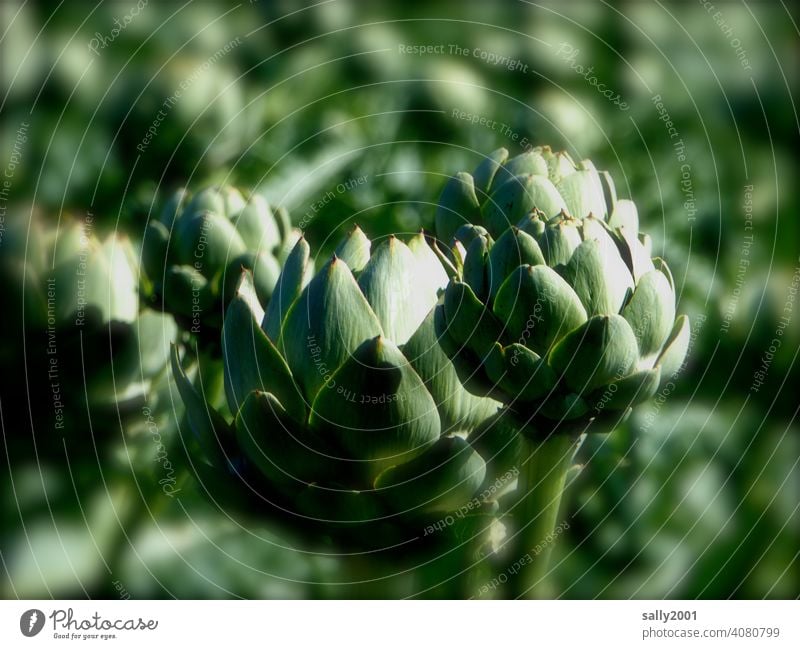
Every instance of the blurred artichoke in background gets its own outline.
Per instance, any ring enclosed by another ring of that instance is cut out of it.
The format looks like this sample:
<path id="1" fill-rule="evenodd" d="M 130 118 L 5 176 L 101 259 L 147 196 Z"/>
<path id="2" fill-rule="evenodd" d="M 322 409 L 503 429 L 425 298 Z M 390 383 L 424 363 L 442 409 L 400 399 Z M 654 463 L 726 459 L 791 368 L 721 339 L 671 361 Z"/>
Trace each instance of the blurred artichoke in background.
<path id="1" fill-rule="evenodd" d="M 461 372 L 465 384 L 474 393 L 496 397 L 529 422 L 534 418 L 545 435 L 575 419 L 581 428 L 594 419 L 620 420 L 617 413 L 651 397 L 681 367 L 689 342 L 689 324 L 687 316 L 676 317 L 674 281 L 664 260 L 651 257 L 649 237 L 639 235 L 636 207 L 630 200 L 618 200 L 609 174 L 597 171 L 589 160 L 575 165 L 567 155 L 543 146 L 508 160 L 504 149 L 491 153 L 472 175 L 460 172 L 444 189 L 436 218 L 440 239 L 451 235 L 453 259 L 463 272 L 447 286 L 443 304 L 437 308 L 436 321 L 440 341 Z M 475 224 L 457 222 L 473 219 Z"/>
<path id="2" fill-rule="evenodd" d="M 154 307 L 172 314 L 184 330 L 197 335 L 201 341 L 218 344 L 224 310 L 233 295 L 242 268 L 251 270 L 259 300 L 268 304 L 280 272 L 280 266 L 299 235 L 298 231 L 292 228 L 288 215 L 282 207 L 273 211 L 263 197 L 254 193 L 246 199 L 239 190 L 228 186 L 207 188 L 190 197 L 186 190 L 178 190 L 163 208 L 159 219 L 148 224 L 143 243 L 143 264 L 150 285 L 145 289 Z"/>
<path id="3" fill-rule="evenodd" d="M 30 219 L 14 219 L 3 235 L 2 273 L 10 280 L 0 299 L 0 310 L 5 314 L 0 325 L 0 357 L 7 372 L 16 374 L 20 380 L 5 383 L 3 390 L 4 416 L 26 430 L 31 427 L 37 438 L 37 454 L 48 448 L 63 452 L 61 436 L 89 435 L 85 417 L 90 416 L 89 428 L 103 435 L 119 427 L 120 417 L 135 404 L 142 404 L 153 382 L 166 368 L 170 341 L 175 337 L 175 326 L 170 318 L 149 309 L 140 309 L 137 285 L 138 263 L 128 237 L 113 234 L 102 240 L 94 234 L 94 218 L 88 215 L 80 219 L 62 215 L 59 225 L 43 225 L 44 220 L 33 212 Z"/>
<path id="4" fill-rule="evenodd" d="M 187 379 L 175 356 L 173 367 L 192 427 L 200 439 L 208 462 L 219 472 L 235 473 L 258 486 L 259 496 L 282 509 L 297 524 L 321 523 L 327 533 L 352 531 L 362 546 L 377 543 L 377 537 L 356 532 L 364 526 L 396 527 L 401 520 L 421 520 L 459 508 L 474 496 L 485 479 L 485 462 L 463 439 L 474 427 L 497 410 L 497 402 L 469 395 L 459 383 L 455 371 L 436 343 L 431 312 L 447 279 L 442 261 L 421 232 L 405 243 L 392 236 L 371 252 L 371 241 L 356 227 L 313 278 L 309 278 L 309 245 L 300 238 L 286 262 L 272 300 L 264 312 L 250 273 L 246 271 L 225 316 L 222 339 L 226 395 L 236 421 L 230 427 L 212 411 Z M 421 528 L 417 525 L 405 538 L 418 537 Z M 230 477 L 223 484 L 230 490 Z"/>

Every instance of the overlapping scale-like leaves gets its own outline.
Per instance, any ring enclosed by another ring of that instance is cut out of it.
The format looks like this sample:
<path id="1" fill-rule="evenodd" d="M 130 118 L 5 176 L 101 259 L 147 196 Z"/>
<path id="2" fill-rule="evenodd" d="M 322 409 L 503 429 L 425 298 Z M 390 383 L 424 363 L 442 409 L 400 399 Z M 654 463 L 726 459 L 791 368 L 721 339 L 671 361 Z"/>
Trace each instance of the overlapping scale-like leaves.
<path id="1" fill-rule="evenodd" d="M 613 419 L 608 413 L 628 411 L 630 407 L 651 397 L 682 365 L 689 343 L 689 322 L 685 316 L 676 317 L 674 281 L 662 259 L 651 258 L 650 239 L 638 232 L 638 215 L 634 202 L 618 198 L 609 173 L 598 171 L 590 161 L 575 162 L 567 155 L 541 146 L 511 159 L 503 148 L 488 155 L 472 174 L 461 172 L 445 185 L 437 212 L 437 233 L 459 275 L 451 279 L 434 319 L 440 342 L 452 359 L 462 381 L 473 393 L 495 397 L 532 421 L 543 422 L 546 429 L 555 430 L 563 421 Z"/>
<path id="2" fill-rule="evenodd" d="M 250 467 L 266 482 L 284 508 L 305 519 L 354 525 L 399 516 L 422 516 L 457 508 L 472 498 L 485 479 L 485 460 L 462 438 L 497 411 L 498 402 L 470 394 L 460 383 L 455 369 L 437 341 L 433 313 L 452 268 L 421 232 L 405 242 L 394 236 L 372 243 L 357 226 L 338 246 L 335 253 L 310 278 L 308 244 L 301 238 L 288 256 L 266 310 L 251 272 L 245 271 L 227 310 L 222 333 L 226 396 L 235 422 L 221 425 L 233 441 L 233 465 Z M 176 367 L 176 375 L 189 411 L 194 411 L 199 435 L 208 437 L 207 405 Z M 218 453 L 211 463 L 221 463 Z"/>
<path id="3" fill-rule="evenodd" d="M 149 284 L 148 289 L 153 305 L 174 315 L 187 330 L 217 338 L 224 309 L 234 293 L 242 268 L 250 270 L 259 299 L 266 305 L 272 297 L 283 263 L 299 237 L 299 232 L 293 228 L 284 208 L 273 210 L 263 197 L 254 193 L 247 198 L 236 188 L 224 186 L 207 188 L 191 196 L 184 190 L 177 191 L 166 203 L 158 218 L 149 221 L 143 243 L 142 257 Z M 309 266 L 298 272 L 310 272 Z M 281 292 L 284 301 L 290 297 Z"/>

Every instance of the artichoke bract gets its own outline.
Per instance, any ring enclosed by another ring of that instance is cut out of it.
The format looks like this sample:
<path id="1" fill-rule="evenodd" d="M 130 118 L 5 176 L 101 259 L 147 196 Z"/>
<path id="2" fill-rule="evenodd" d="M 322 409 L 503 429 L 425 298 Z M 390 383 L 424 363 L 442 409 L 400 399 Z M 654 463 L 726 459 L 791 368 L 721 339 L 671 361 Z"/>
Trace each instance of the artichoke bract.
<path id="1" fill-rule="evenodd" d="M 51 442 L 53 451 L 63 456 L 62 434 L 71 440 L 91 433 L 85 417 L 97 433 L 117 428 L 128 406 L 143 403 L 153 382 L 164 373 L 169 357 L 169 345 L 177 331 L 171 318 L 151 309 L 141 309 L 137 287 L 138 267 L 136 255 L 128 238 L 114 234 L 101 239 L 94 233 L 94 219 L 90 214 L 79 220 L 63 214 L 58 224 L 47 225 L 44 219 L 34 214 L 30 218 L 11 221 L 3 239 L 2 269 L 9 285 L 0 298 L 0 308 L 4 314 L 0 328 L 0 356 L 7 371 L 18 366 L 20 381 L 5 382 L 3 393 L 4 414 L 7 426 L 14 411 L 25 429 L 32 427 L 37 439 L 37 454 Z M 47 404 L 46 408 L 27 408 L 22 404 Z"/>
<path id="2" fill-rule="evenodd" d="M 474 393 L 493 396 L 545 434 L 590 422 L 615 424 L 634 405 L 649 398 L 681 367 L 689 342 L 689 318 L 676 315 L 675 284 L 664 260 L 651 257 L 651 239 L 638 233 L 638 217 L 634 202 L 618 198 L 609 173 L 597 171 L 589 160 L 574 164 L 568 155 L 543 146 L 509 159 L 504 148 L 489 154 L 472 174 L 460 173 L 445 186 L 437 213 L 438 238 L 450 244 L 449 252 L 461 275 L 453 278 L 435 315 L 437 334 L 444 349 L 453 360 L 465 385 Z"/>
<path id="3" fill-rule="evenodd" d="M 264 311 L 250 272 L 245 271 L 225 316 L 222 338 L 226 396 L 235 420 L 231 426 L 208 406 L 188 381 L 175 356 L 173 366 L 193 430 L 201 441 L 207 462 L 218 469 L 242 473 L 265 485 L 269 501 L 306 523 L 315 521 L 327 526 L 356 526 L 436 515 L 457 508 L 472 499 L 485 478 L 485 463 L 465 439 L 469 432 L 499 408 L 497 401 L 473 396 L 463 389 L 454 369 L 437 344 L 432 313 L 448 277 L 443 262 L 421 232 L 405 243 L 392 235 L 376 246 L 356 227 L 312 278 L 308 272 L 310 249 L 304 238 L 299 240 L 286 261 L 270 303 Z"/>
<path id="4" fill-rule="evenodd" d="M 191 196 L 186 190 L 178 190 L 164 206 L 158 220 L 151 220 L 146 230 L 143 245 L 143 265 L 150 284 L 149 291 L 153 306 L 173 315 L 184 330 L 196 335 L 201 340 L 217 341 L 225 308 L 232 297 L 242 269 L 251 270 L 259 299 L 265 304 L 269 301 L 280 272 L 280 267 L 300 233 L 292 227 L 287 212 L 282 208 L 272 210 L 266 199 L 255 193 L 246 199 L 238 189 L 227 186 L 207 188 Z"/>

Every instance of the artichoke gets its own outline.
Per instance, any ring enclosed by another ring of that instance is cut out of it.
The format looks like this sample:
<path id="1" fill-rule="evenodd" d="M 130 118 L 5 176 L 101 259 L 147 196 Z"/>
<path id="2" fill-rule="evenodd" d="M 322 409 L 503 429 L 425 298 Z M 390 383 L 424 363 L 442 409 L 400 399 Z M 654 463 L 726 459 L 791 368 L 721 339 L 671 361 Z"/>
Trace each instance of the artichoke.
<path id="1" fill-rule="evenodd" d="M 94 234 L 94 220 L 90 215 L 81 220 L 63 215 L 58 226 L 47 225 L 42 218 L 36 217 L 11 221 L 3 237 L 2 270 L 9 288 L 1 293 L 0 356 L 4 367 L 24 380 L 5 382 L 2 393 L 6 426 L 12 421 L 23 429 L 34 428 L 37 455 L 46 449 L 63 456 L 62 435 L 67 439 L 118 428 L 122 416 L 146 398 L 153 383 L 162 375 L 169 359 L 169 343 L 177 332 L 171 319 L 151 309 L 140 309 L 137 287 L 138 266 L 132 245 L 126 237 L 113 234 L 101 239 Z M 42 408 L 21 407 L 24 403 L 48 405 Z"/>
<path id="2" fill-rule="evenodd" d="M 448 255 L 459 272 L 449 283 L 434 316 L 437 338 L 469 391 L 497 399 L 505 406 L 473 435 L 472 444 L 494 464 L 519 465 L 520 469 L 509 522 L 516 528 L 510 539 L 509 595 L 514 597 L 549 596 L 546 580 L 552 543 L 559 507 L 581 433 L 606 432 L 621 423 L 635 405 L 653 396 L 682 366 L 690 338 L 688 317 L 676 315 L 674 280 L 664 260 L 651 257 L 651 239 L 639 233 L 637 209 L 632 201 L 618 198 L 611 177 L 586 160 L 576 164 L 566 153 L 555 153 L 548 147 L 537 147 L 511 159 L 503 148 L 488 155 L 472 174 L 458 173 L 444 188 L 436 215 L 437 236 L 450 244 Z M 521 568 L 519 556 L 530 558 Z"/>
<path id="3" fill-rule="evenodd" d="M 568 155 L 542 146 L 510 159 L 504 148 L 491 153 L 472 174 L 460 173 L 445 186 L 437 213 L 438 236 L 452 243 L 450 254 L 462 273 L 450 282 L 434 317 L 440 342 L 457 367 L 466 386 L 475 393 L 495 397 L 543 434 L 574 427 L 585 429 L 587 422 L 617 421 L 636 404 L 649 398 L 681 367 L 689 343 L 689 318 L 676 315 L 674 280 L 664 260 L 651 257 L 650 239 L 638 232 L 638 214 L 632 201 L 618 199 L 609 173 L 597 171 L 589 160 L 574 164 Z"/>
<path id="4" fill-rule="evenodd" d="M 191 196 L 184 190 L 176 191 L 163 208 L 159 219 L 148 224 L 143 243 L 143 264 L 149 283 L 146 290 L 154 306 L 173 315 L 184 330 L 196 335 L 202 341 L 218 341 L 224 310 L 233 295 L 242 267 L 251 271 L 259 299 L 266 304 L 271 296 L 280 272 L 280 266 L 299 235 L 298 231 L 292 228 L 288 215 L 282 207 L 273 211 L 263 197 L 254 193 L 246 199 L 239 190 L 228 186 L 207 188 Z"/>
<path id="5" fill-rule="evenodd" d="M 497 402 L 468 394 L 459 383 L 454 369 L 437 344 L 432 313 L 448 277 L 442 260 L 421 232 L 405 243 L 392 235 L 375 248 L 360 229 L 355 228 L 316 274 L 310 277 L 309 246 L 301 237 L 286 261 L 270 303 L 264 311 L 250 271 L 245 271 L 224 319 L 222 342 L 226 396 L 235 420 L 230 426 L 199 396 L 174 356 L 173 368 L 192 426 L 207 461 L 217 477 L 233 472 L 260 486 L 259 493 L 298 523 L 322 522 L 326 529 L 352 530 L 373 524 L 402 530 L 401 521 L 439 515 L 470 502 L 485 478 L 485 462 L 464 439 L 472 429 L 497 410 Z M 374 542 L 374 537 L 358 534 L 360 544 Z M 229 491 L 230 479 L 222 482 Z"/>

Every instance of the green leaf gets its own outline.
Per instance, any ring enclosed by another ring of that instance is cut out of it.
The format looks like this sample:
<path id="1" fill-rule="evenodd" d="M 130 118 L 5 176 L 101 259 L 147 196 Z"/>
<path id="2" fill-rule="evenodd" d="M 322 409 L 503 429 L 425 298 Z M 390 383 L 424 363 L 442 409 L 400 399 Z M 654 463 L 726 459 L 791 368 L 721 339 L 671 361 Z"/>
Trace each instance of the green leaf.
<path id="1" fill-rule="evenodd" d="M 638 341 L 640 354 L 644 359 L 649 358 L 660 351 L 673 326 L 675 318 L 675 296 L 668 277 L 659 270 L 654 270 L 642 275 L 630 300 L 623 311 L 623 315 L 630 325 Z"/>
<path id="2" fill-rule="evenodd" d="M 472 244 L 473 240 L 480 237 L 486 239 L 490 246 L 494 241 L 491 236 L 485 228 L 481 226 L 469 223 L 460 226 L 452 238 L 463 244 L 464 248 L 468 248 Z"/>
<path id="3" fill-rule="evenodd" d="M 538 153 L 534 151 L 528 151 L 510 159 L 501 167 L 497 171 L 495 178 L 495 183 L 499 186 L 514 177 L 526 175 L 530 174 L 548 177 L 548 168 L 547 163 L 543 157 Z"/>
<path id="4" fill-rule="evenodd" d="M 142 245 L 142 266 L 150 281 L 155 284 L 161 284 L 166 266 L 170 263 L 167 258 L 169 236 L 169 232 L 163 224 L 157 221 L 150 221 L 145 230 Z"/>
<path id="5" fill-rule="evenodd" d="M 639 228 L 639 221 L 637 208 L 633 201 L 625 199 L 619 199 L 616 204 L 608 222 L 610 227 L 615 228 L 622 228 L 634 234 L 638 232 Z"/>
<path id="6" fill-rule="evenodd" d="M 230 260 L 246 252 L 246 246 L 230 220 L 213 212 L 204 212 L 187 217 L 181 217 L 176 224 L 177 248 L 178 258 L 182 264 L 191 265 L 207 277 L 212 277 L 227 265 Z"/>
<path id="7" fill-rule="evenodd" d="M 287 414 L 278 400 L 272 394 L 255 391 L 247 396 L 235 419 L 235 430 L 238 443 L 247 458 L 272 482 L 292 492 L 320 479 L 325 476 L 328 457 L 322 449 L 322 444 L 306 429 Z"/>
<path id="8" fill-rule="evenodd" d="M 417 280 L 423 284 L 421 290 L 432 295 L 436 295 L 447 286 L 449 279 L 445 267 L 437 254 L 432 247 L 436 244 L 427 240 L 423 232 L 420 232 L 410 238 L 407 245 L 416 258 L 415 276 Z"/>
<path id="9" fill-rule="evenodd" d="M 498 170 L 508 157 L 508 151 L 504 148 L 500 148 L 487 155 L 483 160 L 476 168 L 473 173 L 474 185 L 479 202 L 483 203 L 489 193 Z"/>
<path id="10" fill-rule="evenodd" d="M 468 285 L 457 281 L 452 281 L 444 293 L 444 309 L 447 325 L 447 334 L 460 346 L 466 346 L 481 360 L 488 354 L 497 340 L 502 336 L 503 326 L 494 316 L 491 311 L 485 308 Z"/>
<path id="11" fill-rule="evenodd" d="M 526 458 L 522 457 L 526 443 L 520 431 L 522 427 L 508 409 L 503 409 L 492 417 L 484 421 L 468 439 L 470 444 L 486 462 L 489 485 L 483 485 L 488 491 L 489 498 L 496 499 L 515 485 L 516 480 L 522 461 Z"/>
<path id="12" fill-rule="evenodd" d="M 488 302 L 490 286 L 489 281 L 489 254 L 490 242 L 488 237 L 480 236 L 473 239 L 469 245 L 467 250 L 462 273 L 462 277 L 465 283 L 470 286 L 478 299 Z"/>
<path id="13" fill-rule="evenodd" d="M 366 236 L 359 226 L 356 225 L 344 239 L 340 242 L 335 251 L 336 256 L 347 264 L 351 271 L 355 274 L 359 273 L 364 269 L 370 258 L 371 241 Z"/>
<path id="14" fill-rule="evenodd" d="M 50 235 L 52 239 L 51 244 L 53 248 L 53 252 L 48 251 L 46 262 L 51 262 L 54 268 L 70 263 L 75 264 L 81 255 L 95 252 L 99 247 L 99 241 L 76 220 L 67 219 L 55 233 Z M 20 251 L 24 257 L 25 251 L 24 247 Z M 24 238 L 20 243 L 25 246 Z"/>
<path id="15" fill-rule="evenodd" d="M 545 177 L 539 175 L 530 174 L 511 178 L 501 184 L 497 185 L 490 198 L 483 206 L 484 223 L 491 234 L 496 238 L 508 227 L 517 223 L 525 215 L 535 208 L 539 209 L 548 217 L 554 216 L 566 208 L 566 204 L 553 184 Z"/>
<path id="16" fill-rule="evenodd" d="M 523 217 L 518 223 L 517 226 L 520 230 L 530 235 L 538 242 L 543 235 L 546 227 L 546 220 L 544 216 L 544 213 L 539 210 L 534 209 Z"/>
<path id="17" fill-rule="evenodd" d="M 681 370 L 685 358 L 688 351 L 691 334 L 689 319 L 686 315 L 680 315 L 676 320 L 673 328 L 659 356 L 656 361 L 656 366 L 661 368 L 661 378 L 662 384 L 668 381 Z"/>
<path id="18" fill-rule="evenodd" d="M 439 262 L 443 270 L 445 278 L 448 278 L 459 275 L 462 267 L 461 258 L 455 255 L 449 256 L 441 249 L 440 244 L 437 239 L 427 239 L 427 244 Z"/>
<path id="19" fill-rule="evenodd" d="M 567 265 L 558 270 L 572 287 L 584 306 L 588 316 L 619 313 L 628 295 L 634 290 L 633 280 L 628 269 L 620 257 L 615 246 L 602 248 L 596 240 L 586 240 L 576 249 Z"/>
<path id="20" fill-rule="evenodd" d="M 257 390 L 271 393 L 275 396 L 289 415 L 299 421 L 305 421 L 304 402 L 295 384 L 291 373 L 284 359 L 258 325 L 263 313 L 256 297 L 251 274 L 245 271 L 241 275 L 239 287 L 226 312 L 223 324 L 222 341 L 226 399 L 232 412 L 237 412 L 251 392 Z"/>
<path id="21" fill-rule="evenodd" d="M 494 314 L 506 324 L 506 335 L 528 347 L 540 355 L 545 355 L 557 340 L 586 321 L 587 314 L 578 296 L 568 283 L 551 268 L 540 265 L 536 266 L 521 266 L 513 272 L 499 289 L 493 307 Z"/>
<path id="22" fill-rule="evenodd" d="M 482 357 L 466 346 L 464 341 L 458 340 L 451 334 L 447 318 L 444 304 L 439 304 L 434 310 L 434 328 L 440 345 L 445 354 L 452 364 L 461 383 L 469 393 L 483 397 L 491 396 L 494 387 L 484 378 L 482 370 Z M 500 328 L 499 322 L 495 324 Z"/>
<path id="23" fill-rule="evenodd" d="M 259 252 L 247 252 L 232 260 L 225 272 L 224 283 L 225 287 L 223 296 L 226 302 L 234 294 L 243 269 L 251 271 L 259 302 L 265 305 L 269 303 L 281 271 L 279 263 L 271 253 L 264 251 Z"/>
<path id="24" fill-rule="evenodd" d="M 235 228 L 241 237 L 247 249 L 253 251 L 259 251 L 274 252 L 283 240 L 271 208 L 265 198 L 258 194 L 253 194 L 233 221 Z"/>
<path id="25" fill-rule="evenodd" d="M 604 203 L 606 207 L 606 214 L 611 215 L 616 211 L 617 199 L 616 188 L 613 179 L 608 171 L 599 171 L 598 175 L 602 189 L 604 198 Z M 601 215 L 598 215 L 599 218 L 605 218 Z"/>
<path id="26" fill-rule="evenodd" d="M 101 254 L 107 263 L 108 275 L 100 284 L 101 292 L 101 305 L 106 303 L 110 306 L 106 317 L 109 321 L 132 322 L 137 318 L 139 309 L 138 280 L 138 272 L 137 263 L 129 239 L 122 235 L 112 235 L 105 240 L 101 248 Z M 96 262 L 90 259 L 87 266 Z"/>
<path id="27" fill-rule="evenodd" d="M 163 206 L 159 214 L 158 220 L 165 228 L 168 232 L 172 230 L 175 219 L 181 212 L 184 208 L 189 198 L 189 193 L 186 188 L 180 188 L 173 192 Z"/>
<path id="28" fill-rule="evenodd" d="M 409 461 L 436 441 L 440 435 L 440 422 L 435 402 L 420 378 L 397 347 L 388 339 L 378 336 L 361 344 L 319 392 L 314 402 L 309 420 L 310 425 L 324 437 L 334 439 L 339 447 L 344 448 L 351 459 L 367 462 L 369 474 L 374 475 L 389 466 Z"/>
<path id="29" fill-rule="evenodd" d="M 451 432 L 470 431 L 484 419 L 494 413 L 500 405 L 494 400 L 472 395 L 463 387 L 455 368 L 438 341 L 434 323 L 434 310 L 432 310 L 412 337 L 402 348 L 403 354 L 425 384 L 436 404 L 439 414 L 443 432 Z"/>
<path id="30" fill-rule="evenodd" d="M 280 206 L 275 209 L 274 214 L 275 218 L 280 234 L 281 240 L 294 244 L 293 237 L 299 237 L 301 233 L 299 231 L 292 228 L 291 219 L 287 210 L 284 206 Z"/>
<path id="31" fill-rule="evenodd" d="M 512 404 L 516 401 L 534 401 L 549 393 L 556 385 L 557 377 L 544 359 L 524 345 L 518 343 L 514 343 L 504 348 L 497 342 L 485 363 L 487 375 L 494 382 L 508 395 L 504 402 Z"/>
<path id="32" fill-rule="evenodd" d="M 334 256 L 314 277 L 290 308 L 282 326 L 278 347 L 282 351 L 295 378 L 302 387 L 308 399 L 312 400 L 326 381 L 364 341 L 384 333 L 379 321 L 345 263 Z"/>
<path id="33" fill-rule="evenodd" d="M 190 318 L 195 317 L 199 319 L 211 308 L 214 301 L 214 296 L 209 282 L 201 273 L 191 266 L 173 266 L 166 270 L 162 296 L 163 301 L 169 311 Z"/>
<path id="34" fill-rule="evenodd" d="M 565 151 L 554 152 L 548 145 L 537 149 L 546 161 L 548 166 L 548 176 L 552 183 L 556 185 L 565 177 L 575 172 L 576 169 L 575 164 L 571 157 Z"/>
<path id="35" fill-rule="evenodd" d="M 312 269 L 310 262 L 310 247 L 304 238 L 300 238 L 295 245 L 285 263 L 275 286 L 262 323 L 262 328 L 272 341 L 278 340 L 283 319 L 290 307 L 310 280 L 310 276 Z"/>
<path id="36" fill-rule="evenodd" d="M 638 282 L 643 275 L 655 269 L 649 253 L 646 247 L 638 238 L 635 233 L 625 228 L 618 230 L 622 237 L 620 244 L 627 249 L 627 256 L 630 260 L 630 269 L 635 281 Z"/>
<path id="37" fill-rule="evenodd" d="M 514 226 L 505 231 L 498 239 L 489 252 L 489 269 L 490 297 L 494 299 L 501 285 L 512 271 L 522 265 L 528 265 L 533 266 L 546 263 L 539 245 L 533 237 Z"/>
<path id="38" fill-rule="evenodd" d="M 608 226 L 602 219 L 593 215 L 583 219 L 580 223 L 582 239 L 586 241 L 592 240 L 597 242 L 605 255 L 615 254 L 620 257 L 619 250 L 612 233 Z"/>
<path id="39" fill-rule="evenodd" d="M 582 243 L 580 232 L 574 219 L 560 217 L 548 224 L 543 233 L 537 240 L 548 264 L 552 267 L 559 265 L 567 265 L 577 247 Z"/>
<path id="40" fill-rule="evenodd" d="M 443 190 L 436 212 L 435 219 L 437 237 L 443 242 L 450 242 L 458 228 L 465 223 L 478 222 L 480 213 L 479 206 L 479 201 L 476 195 L 474 183 L 472 176 L 466 172 L 461 172 L 450 178 Z"/>
<path id="41" fill-rule="evenodd" d="M 651 259 L 655 269 L 663 273 L 667 279 L 674 293 L 675 290 L 675 284 L 673 276 L 671 271 L 665 260 L 659 257 L 655 257 Z"/>
<path id="42" fill-rule="evenodd" d="M 222 450 L 222 444 L 225 438 L 230 435 L 230 428 L 219 413 L 200 396 L 186 375 L 181 365 L 175 345 L 171 345 L 171 368 L 182 400 L 184 405 L 188 422 L 200 446 L 208 461 L 213 465 L 219 467 L 225 467 L 227 461 Z"/>
<path id="43" fill-rule="evenodd" d="M 553 349 L 547 360 L 553 369 L 564 377 L 567 386 L 579 394 L 590 392 L 613 381 L 629 375 L 633 370 L 638 360 L 638 345 L 632 329 L 625 319 L 616 314 L 594 316 L 578 328 L 567 334 Z"/>
<path id="44" fill-rule="evenodd" d="M 575 218 L 583 218 L 591 214 L 599 218 L 605 218 L 607 212 L 601 184 L 597 172 L 593 169 L 582 169 L 575 172 L 565 177 L 558 183 L 557 187 L 567 207 L 568 214 Z"/>
<path id="45" fill-rule="evenodd" d="M 454 511 L 468 503 L 483 483 L 486 473 L 486 464 L 480 456 L 466 441 L 459 437 L 442 437 L 424 453 L 406 463 L 391 467 L 379 475 L 375 482 L 376 494 L 388 502 L 398 513 L 408 513 L 418 510 L 426 512 L 443 512 Z"/>
<path id="46" fill-rule="evenodd" d="M 565 395 L 561 394 L 556 394 L 549 398 L 543 401 L 538 411 L 543 417 L 559 422 L 556 426 L 556 431 L 563 422 L 583 418 L 589 411 L 589 407 L 586 401 L 577 394 L 569 393 Z"/>
<path id="47" fill-rule="evenodd" d="M 229 218 L 237 214 L 245 207 L 246 201 L 238 189 L 230 186 L 217 186 L 204 189 L 194 195 L 185 210 L 186 215 L 191 216 L 204 212 L 213 212 L 223 217 Z"/>
<path id="48" fill-rule="evenodd" d="M 177 336 L 178 331 L 174 319 L 169 315 L 149 309 L 145 309 L 139 315 L 134 327 L 135 334 L 137 338 L 139 351 L 137 364 L 143 378 L 151 378 L 163 371 L 169 360 L 170 346 Z"/>
<path id="49" fill-rule="evenodd" d="M 70 236 L 59 242 L 58 263 L 50 274 L 56 281 L 55 313 L 58 319 L 65 322 L 81 318 L 97 317 L 104 323 L 115 321 L 129 323 L 136 319 L 139 306 L 137 279 L 134 269 L 135 261 L 127 238 L 110 236 L 103 245 L 93 236 L 84 236 L 82 228 L 68 230 L 71 234 L 79 233 L 82 238 L 74 239 Z"/>
<path id="50" fill-rule="evenodd" d="M 655 394 L 658 388 L 661 374 L 659 367 L 637 372 L 609 384 L 606 388 L 595 395 L 595 409 L 624 410 L 648 400 Z"/>
<path id="51" fill-rule="evenodd" d="M 359 277 L 358 284 L 381 324 L 385 335 L 396 344 L 404 344 L 411 336 L 437 302 L 437 288 L 429 284 L 430 277 L 423 277 L 424 269 L 420 268 L 418 260 L 409 248 L 395 236 L 391 236 L 378 247 Z"/>

